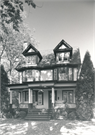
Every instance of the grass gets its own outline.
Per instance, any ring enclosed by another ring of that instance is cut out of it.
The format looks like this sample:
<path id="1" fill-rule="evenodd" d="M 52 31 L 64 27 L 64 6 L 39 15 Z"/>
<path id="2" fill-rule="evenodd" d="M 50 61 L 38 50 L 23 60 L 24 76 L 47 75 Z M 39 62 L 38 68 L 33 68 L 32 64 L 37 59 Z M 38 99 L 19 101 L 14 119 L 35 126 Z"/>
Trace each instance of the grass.
<path id="1" fill-rule="evenodd" d="M 0 135 L 95 135 L 95 120 L 91 121 L 80 121 L 76 120 L 72 121 L 68 120 L 59 120 L 43 121 L 27 121 L 19 119 L 0 119 Z"/>

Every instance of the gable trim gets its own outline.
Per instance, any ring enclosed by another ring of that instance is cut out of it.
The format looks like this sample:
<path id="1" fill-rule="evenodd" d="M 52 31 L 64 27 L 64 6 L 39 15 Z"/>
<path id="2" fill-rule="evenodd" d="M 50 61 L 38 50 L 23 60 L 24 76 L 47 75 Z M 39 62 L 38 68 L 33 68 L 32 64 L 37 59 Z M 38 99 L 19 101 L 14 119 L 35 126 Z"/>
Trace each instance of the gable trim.
<path id="1" fill-rule="evenodd" d="M 59 50 L 59 49 L 59 48 L 63 45 L 67 48 L 64 49 L 60 49 L 60 50 L 68 50 L 68 49 L 71 50 L 73 49 L 68 43 L 63 40 L 61 40 L 61 41 L 53 50 L 54 52 L 58 50 Z"/>

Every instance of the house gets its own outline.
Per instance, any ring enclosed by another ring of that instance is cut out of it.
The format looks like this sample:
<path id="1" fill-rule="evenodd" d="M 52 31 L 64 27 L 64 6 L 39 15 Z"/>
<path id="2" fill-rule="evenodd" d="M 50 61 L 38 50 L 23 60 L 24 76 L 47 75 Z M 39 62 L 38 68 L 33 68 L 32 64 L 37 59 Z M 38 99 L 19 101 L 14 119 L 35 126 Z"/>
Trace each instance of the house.
<path id="1" fill-rule="evenodd" d="M 19 83 L 15 84 L 10 84 L 8 85 L 10 89 L 10 104 L 12 104 L 12 91 L 17 91 L 19 94 L 19 104 L 20 108 L 24 108 L 28 109 L 28 111 L 35 107 L 35 108 L 39 109 L 43 109 L 43 108 L 47 109 L 51 109 L 51 108 L 56 106 L 61 107 L 63 107 L 65 103 L 69 103 L 68 104 L 70 108 L 74 108 L 75 106 L 75 96 L 76 84 L 78 76 L 78 73 L 80 65 L 80 58 L 78 50 L 73 53 L 73 48 L 67 43 L 63 40 L 53 49 L 54 53 L 49 55 L 47 62 L 46 61 L 47 56 L 43 58 L 39 51 L 31 44 L 29 44 L 23 52 L 24 58 L 25 56 L 25 61 L 21 63 L 20 62 L 16 68 L 17 72 L 18 71 L 20 79 Z"/>

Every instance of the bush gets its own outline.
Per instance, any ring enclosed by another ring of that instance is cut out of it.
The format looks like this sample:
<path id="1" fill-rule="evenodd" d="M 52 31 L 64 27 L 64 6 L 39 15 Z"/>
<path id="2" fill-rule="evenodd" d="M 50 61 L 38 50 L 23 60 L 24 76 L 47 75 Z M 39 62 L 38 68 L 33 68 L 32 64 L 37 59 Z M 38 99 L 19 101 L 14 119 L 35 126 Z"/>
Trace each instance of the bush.
<path id="1" fill-rule="evenodd" d="M 25 118 L 27 113 L 24 111 L 20 111 L 18 115 L 21 119 L 24 119 Z"/>
<path id="2" fill-rule="evenodd" d="M 68 119 L 71 120 L 75 120 L 77 117 L 75 112 L 70 112 L 68 115 Z"/>
<path id="3" fill-rule="evenodd" d="M 3 113 L 2 116 L 4 118 L 12 118 L 12 114 L 9 112 L 5 113 Z"/>

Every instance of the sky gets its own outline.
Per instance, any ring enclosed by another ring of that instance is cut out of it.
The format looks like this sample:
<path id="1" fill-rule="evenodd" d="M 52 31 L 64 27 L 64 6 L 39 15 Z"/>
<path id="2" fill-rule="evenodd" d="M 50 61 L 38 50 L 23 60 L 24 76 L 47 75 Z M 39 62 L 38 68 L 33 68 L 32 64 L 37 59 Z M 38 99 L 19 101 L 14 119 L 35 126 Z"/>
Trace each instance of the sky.
<path id="1" fill-rule="evenodd" d="M 94 67 L 95 67 L 95 59 L 94 61 L 95 55 L 95 31 L 94 33 L 95 27 L 95 2 L 91 0 L 46 0 L 34 0 L 35 4 L 37 5 L 36 9 L 33 9 L 31 6 L 25 5 L 25 9 L 27 13 L 27 17 L 25 20 L 29 27 L 33 32 L 34 38 L 35 36 L 36 41 L 38 41 L 38 48 L 36 48 L 40 51 L 49 50 L 53 50 L 63 38 L 68 44 L 74 48 L 79 48 L 80 50 L 81 60 L 83 61 L 84 56 L 87 50 L 88 51 L 89 51 Z"/>

